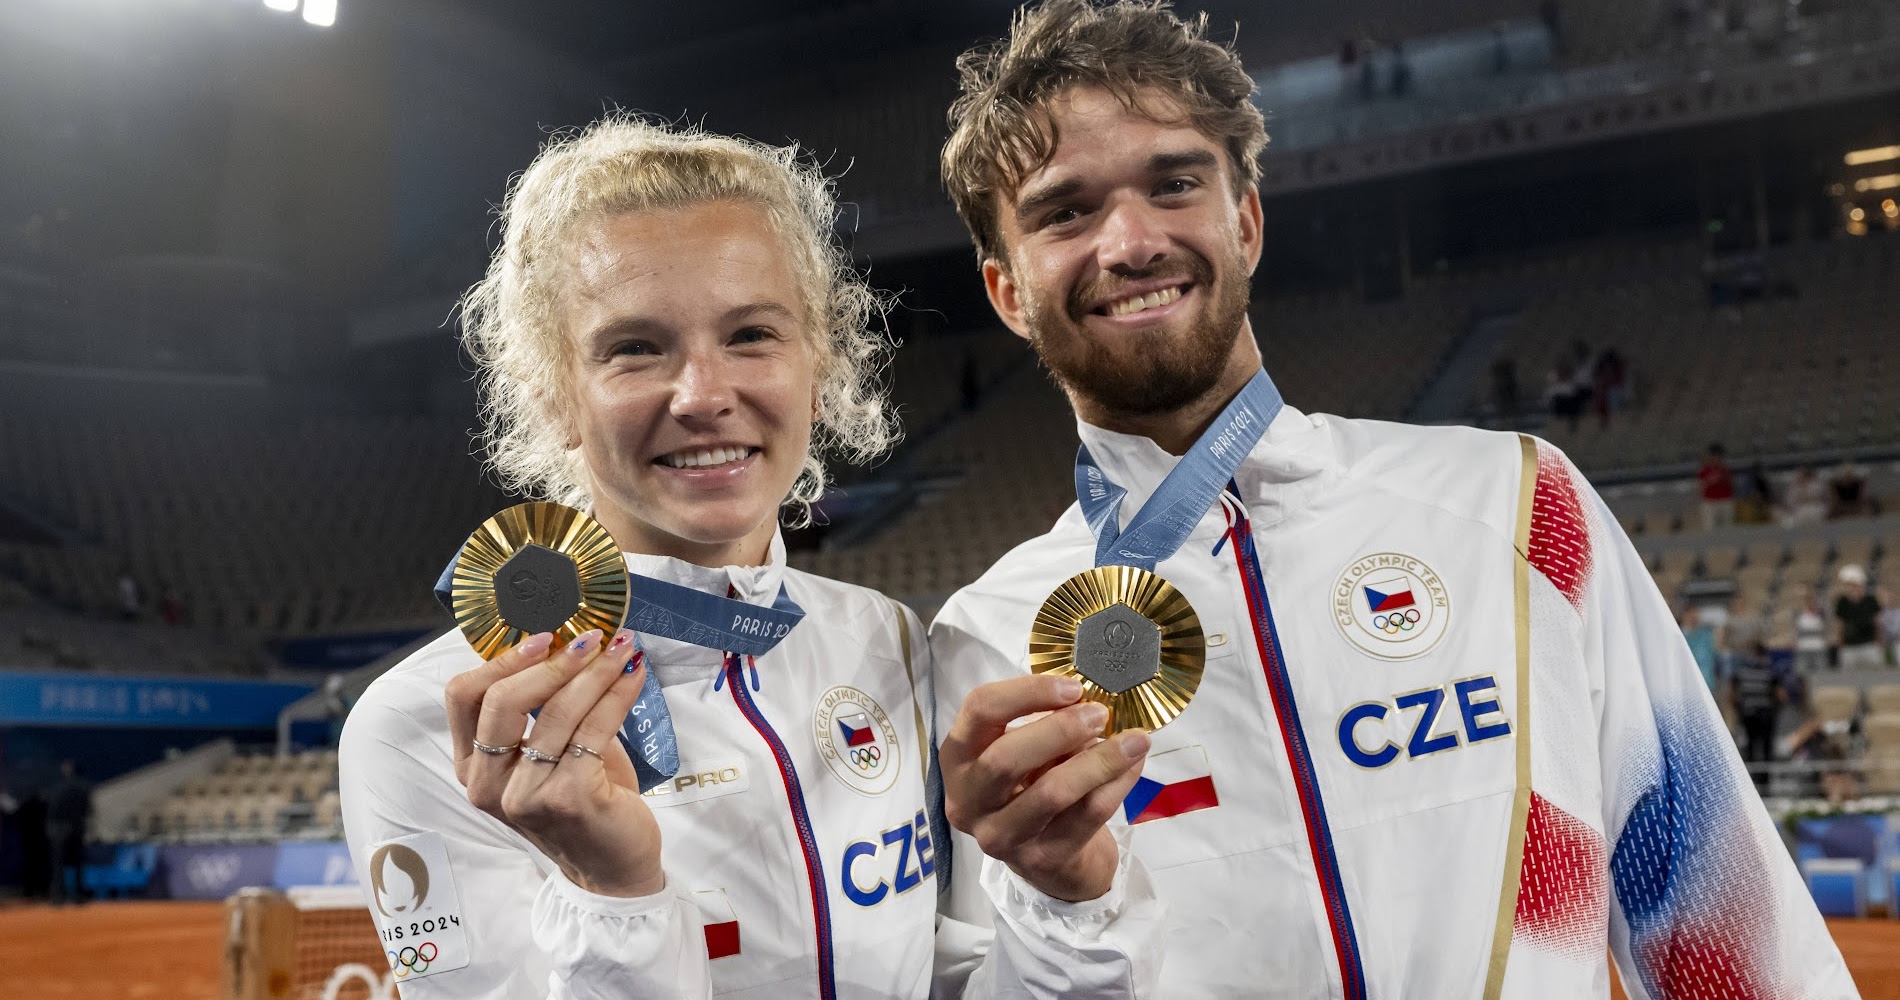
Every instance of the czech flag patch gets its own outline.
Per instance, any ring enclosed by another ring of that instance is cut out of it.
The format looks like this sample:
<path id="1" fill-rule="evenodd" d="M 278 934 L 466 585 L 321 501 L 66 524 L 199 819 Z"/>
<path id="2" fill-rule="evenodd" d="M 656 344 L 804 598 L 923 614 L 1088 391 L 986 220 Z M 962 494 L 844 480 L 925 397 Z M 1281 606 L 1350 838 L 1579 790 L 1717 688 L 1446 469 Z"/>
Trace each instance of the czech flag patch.
<path id="1" fill-rule="evenodd" d="M 846 747 L 856 747 L 872 743 L 875 739 L 875 733 L 868 715 L 864 713 L 858 713 L 853 715 L 840 717 L 836 720 Z"/>
<path id="2" fill-rule="evenodd" d="M 1170 817 L 1219 805 L 1218 796 L 1205 751 L 1199 744 L 1149 757 L 1141 776 L 1124 800 L 1124 813 L 1127 823 L 1134 824 Z"/>
<path id="3" fill-rule="evenodd" d="M 1405 589 L 1388 592 L 1377 589 L 1369 585 L 1364 587 L 1370 613 L 1378 613 L 1412 607 L 1416 602 L 1409 582 L 1399 579 L 1380 584 L 1385 587 L 1394 584 L 1402 585 Z"/>

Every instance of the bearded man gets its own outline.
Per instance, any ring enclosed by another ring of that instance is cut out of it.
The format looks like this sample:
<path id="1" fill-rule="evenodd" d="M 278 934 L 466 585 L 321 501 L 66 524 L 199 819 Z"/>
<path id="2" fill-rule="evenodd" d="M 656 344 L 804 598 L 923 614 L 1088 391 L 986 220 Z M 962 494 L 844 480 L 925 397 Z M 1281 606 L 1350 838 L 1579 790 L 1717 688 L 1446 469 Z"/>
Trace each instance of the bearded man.
<path id="1" fill-rule="evenodd" d="M 1052 645 L 1037 608 L 1067 579 L 1099 567 L 1158 593 L 1160 577 L 1198 614 L 1199 638 L 1165 615 L 1154 625 L 1116 609 L 1102 641 L 1126 647 L 1146 629 L 1161 631 L 1163 668 L 1197 640 L 1205 653 L 1197 693 L 1152 739 L 1140 779 L 1119 805 L 1120 840 L 1145 863 L 1170 911 L 1161 994 L 1172 997 L 1605 997 L 1612 953 L 1632 998 L 1855 996 L 1842 960 L 1751 785 L 1667 606 L 1603 502 L 1558 450 L 1532 437 L 1464 428 L 1423 428 L 1298 412 L 1268 379 L 1246 308 L 1263 235 L 1256 160 L 1266 136 L 1239 58 L 1155 2 L 1054 0 L 1018 17 L 1008 38 L 966 54 L 942 165 L 947 187 L 975 242 L 991 304 L 1008 328 L 1031 342 L 1078 415 L 1077 505 L 950 600 L 930 631 L 938 666 L 942 772 L 953 800 L 1007 799 L 1046 759 L 1006 718 L 1047 709 L 1080 717 L 1040 666 Z M 1075 669 L 1091 682 L 1087 698 L 1157 715 L 1117 691 L 1118 653 L 1085 668 L 1078 624 Z M 1012 864 L 1012 839 L 985 817 L 951 814 L 962 844 Z M 1090 844 L 1105 871 L 1118 841 L 1106 828 Z M 1051 822 L 1082 823 L 1102 805 L 1084 799 Z"/>

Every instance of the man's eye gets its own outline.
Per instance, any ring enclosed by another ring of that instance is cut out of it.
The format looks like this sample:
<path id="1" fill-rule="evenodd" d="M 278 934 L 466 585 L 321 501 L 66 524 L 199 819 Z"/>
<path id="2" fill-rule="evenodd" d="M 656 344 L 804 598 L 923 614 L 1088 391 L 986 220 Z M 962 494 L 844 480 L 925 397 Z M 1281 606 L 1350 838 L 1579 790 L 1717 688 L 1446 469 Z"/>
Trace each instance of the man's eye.
<path id="1" fill-rule="evenodd" d="M 616 356 L 645 356 L 657 353 L 653 345 L 643 341 L 632 341 L 619 344 L 614 347 L 611 353 Z"/>
<path id="2" fill-rule="evenodd" d="M 1065 207 L 1056 209 L 1044 217 L 1043 226 L 1058 226 L 1067 224 L 1074 221 L 1080 217 L 1080 213 L 1073 207 Z"/>
<path id="3" fill-rule="evenodd" d="M 1191 179 L 1183 178 L 1174 178 L 1163 182 L 1155 191 L 1160 195 L 1170 195 L 1186 193 L 1194 188 L 1195 184 Z"/>
<path id="4" fill-rule="evenodd" d="M 739 330 L 733 336 L 732 341 L 736 344 L 755 344 L 764 342 L 772 338 L 772 331 L 762 327 L 752 327 Z"/>

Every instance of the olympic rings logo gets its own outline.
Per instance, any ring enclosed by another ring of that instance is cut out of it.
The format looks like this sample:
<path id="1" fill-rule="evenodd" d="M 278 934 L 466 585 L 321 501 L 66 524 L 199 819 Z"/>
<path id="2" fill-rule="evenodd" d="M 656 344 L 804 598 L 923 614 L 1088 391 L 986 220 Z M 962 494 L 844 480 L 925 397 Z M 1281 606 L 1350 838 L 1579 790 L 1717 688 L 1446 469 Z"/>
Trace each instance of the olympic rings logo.
<path id="1" fill-rule="evenodd" d="M 855 767 L 862 771 L 869 771 L 876 767 L 881 758 L 881 750 L 877 745 L 873 744 L 849 749 L 848 754 L 849 758 Z"/>
<path id="2" fill-rule="evenodd" d="M 1403 631 L 1412 631 L 1420 620 L 1420 613 L 1415 607 L 1401 612 L 1377 615 L 1373 619 L 1373 627 L 1389 635 L 1395 635 Z"/>
<path id="3" fill-rule="evenodd" d="M 425 941 L 419 946 L 407 946 L 399 951 L 387 951 L 394 976 L 399 980 L 412 973 L 419 975 L 427 971 L 431 962 L 437 958 L 438 951 L 434 943 Z"/>

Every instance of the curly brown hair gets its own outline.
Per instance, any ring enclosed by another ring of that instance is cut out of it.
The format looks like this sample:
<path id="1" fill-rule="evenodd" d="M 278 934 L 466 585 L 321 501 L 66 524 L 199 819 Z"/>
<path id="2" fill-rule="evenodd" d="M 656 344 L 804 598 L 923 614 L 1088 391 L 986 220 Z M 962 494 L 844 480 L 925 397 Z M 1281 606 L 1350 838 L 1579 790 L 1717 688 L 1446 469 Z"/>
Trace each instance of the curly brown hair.
<path id="1" fill-rule="evenodd" d="M 1099 87 L 1117 96 L 1127 107 L 1161 123 L 1186 123 L 1225 148 L 1232 163 L 1236 197 L 1259 181 L 1258 157 L 1267 142 L 1263 116 L 1250 99 L 1255 87 L 1232 48 L 1206 39 L 1206 14 L 1186 23 L 1174 14 L 1167 0 L 1049 0 L 1037 7 L 1018 10 L 1009 36 L 968 50 L 957 59 L 961 93 L 948 112 L 951 134 L 941 154 L 941 171 L 948 192 L 974 240 L 979 259 L 1006 260 L 998 225 L 998 197 L 1012 194 L 1024 178 L 1049 162 L 1060 139 L 1046 109 L 1049 101 L 1078 86 Z M 1172 107 L 1156 107 L 1151 95 L 1164 98 Z"/>

